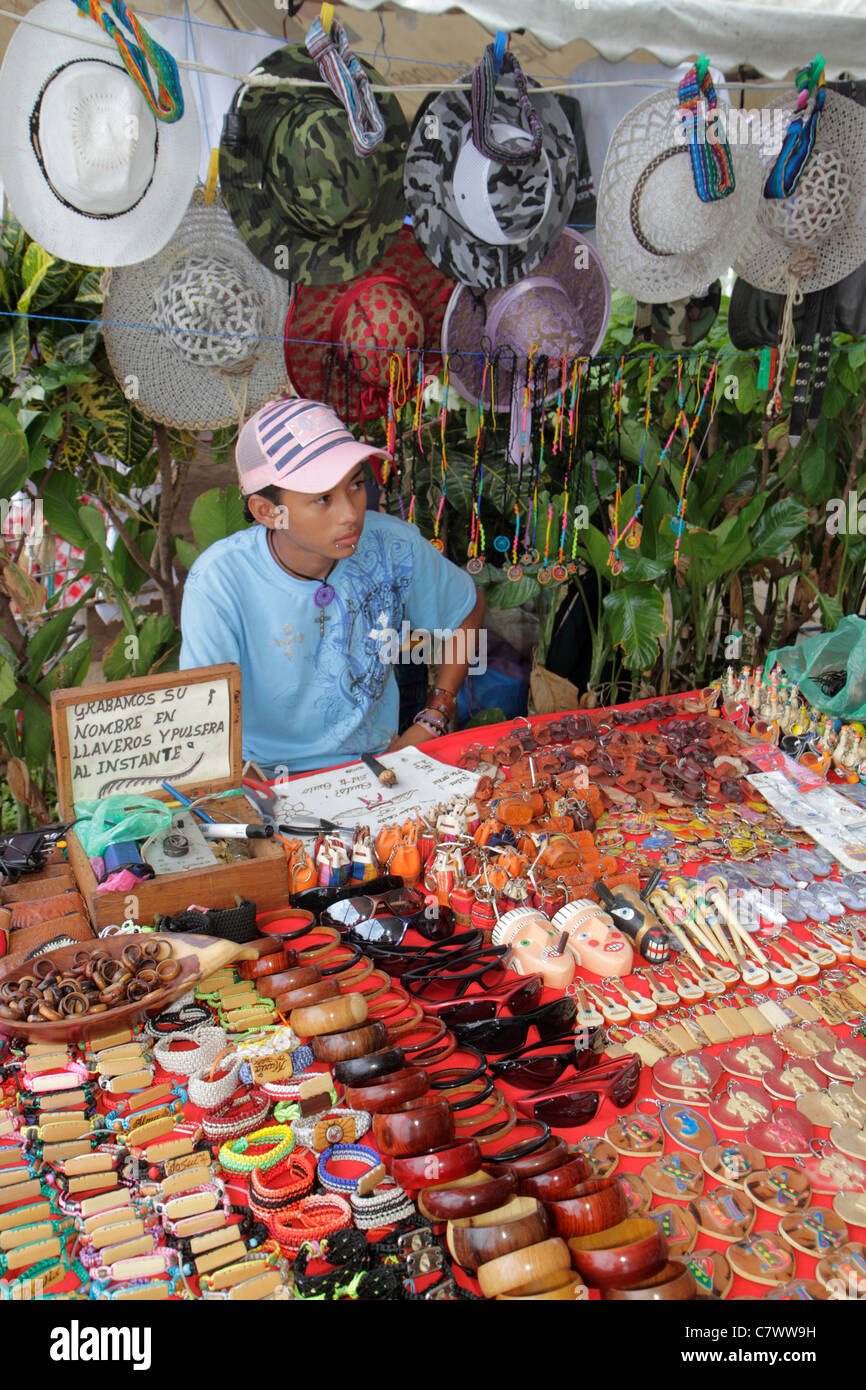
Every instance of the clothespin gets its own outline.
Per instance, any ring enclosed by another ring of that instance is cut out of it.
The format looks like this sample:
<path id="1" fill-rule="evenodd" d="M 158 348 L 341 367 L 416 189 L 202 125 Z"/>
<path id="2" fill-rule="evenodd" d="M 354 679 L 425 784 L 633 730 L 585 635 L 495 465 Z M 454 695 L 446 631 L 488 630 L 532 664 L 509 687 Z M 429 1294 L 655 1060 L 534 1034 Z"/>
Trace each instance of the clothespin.
<path id="1" fill-rule="evenodd" d="M 701 54 L 698 59 L 696 65 L 697 80 L 699 84 L 703 83 L 707 74 L 709 66 L 709 57 L 705 54 Z"/>
<path id="2" fill-rule="evenodd" d="M 326 33 L 330 36 L 331 27 L 335 12 L 335 8 L 333 4 L 323 3 L 320 12 L 320 22 Z"/>
<path id="3" fill-rule="evenodd" d="M 215 147 L 211 149 L 204 191 L 204 200 L 206 204 L 212 204 L 215 196 L 218 178 L 219 160 L 219 148 Z"/>
<path id="4" fill-rule="evenodd" d="M 502 66 L 502 64 L 508 41 L 508 36 L 507 32 L 500 29 L 497 31 L 494 44 L 494 82 L 498 81 Z"/>

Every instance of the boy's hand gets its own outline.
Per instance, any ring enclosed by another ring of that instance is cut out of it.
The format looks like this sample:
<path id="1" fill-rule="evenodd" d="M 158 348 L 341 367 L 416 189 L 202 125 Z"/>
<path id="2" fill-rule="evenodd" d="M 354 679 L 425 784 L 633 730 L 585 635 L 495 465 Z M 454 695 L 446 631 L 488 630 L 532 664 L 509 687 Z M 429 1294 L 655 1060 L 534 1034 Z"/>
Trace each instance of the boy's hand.
<path id="1" fill-rule="evenodd" d="M 412 724 L 403 734 L 394 736 L 387 751 L 396 751 L 403 748 L 422 744 L 435 737 L 432 732 L 417 724 Z"/>

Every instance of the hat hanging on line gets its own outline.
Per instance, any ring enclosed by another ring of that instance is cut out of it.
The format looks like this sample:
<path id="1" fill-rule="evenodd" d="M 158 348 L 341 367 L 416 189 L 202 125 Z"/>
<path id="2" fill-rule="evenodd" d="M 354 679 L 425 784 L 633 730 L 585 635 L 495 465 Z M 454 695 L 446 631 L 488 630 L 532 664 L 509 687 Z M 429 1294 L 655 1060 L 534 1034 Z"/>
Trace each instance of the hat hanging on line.
<path id="1" fill-rule="evenodd" d="M 395 95 L 376 94 L 386 128 L 384 139 L 370 155 L 356 154 L 344 106 L 328 87 L 280 87 L 239 87 L 224 123 L 219 159 L 219 178 L 225 204 L 240 233 L 255 256 L 272 271 L 299 284 L 340 284 L 365 271 L 384 251 L 400 229 L 405 213 L 402 185 L 403 163 L 409 130 Z M 264 58 L 256 70 L 277 77 L 322 82 L 315 60 L 293 46 L 280 48 Z M 384 78 L 366 64 L 361 65 L 373 84 L 384 84 Z"/>
<path id="2" fill-rule="evenodd" d="M 98 267 L 127 265 L 155 254 L 175 232 L 195 187 L 200 157 L 200 120 L 188 79 L 180 75 L 185 114 L 172 123 L 156 119 L 138 85 L 128 73 L 113 42 L 68 0 L 43 0 L 26 16 L 45 28 L 21 21 L 9 43 L 0 73 L 0 103 L 5 117 L 0 145 L 0 177 L 13 212 L 28 235 L 53 256 Z"/>
<path id="3" fill-rule="evenodd" d="M 290 286 L 259 263 L 242 240 L 218 197 L 209 205 L 199 188 L 176 234 L 157 255 L 135 266 L 110 271 L 104 278 L 104 339 L 112 370 L 139 410 L 160 423 L 191 430 L 213 429 L 234 425 L 267 401 L 289 390 L 283 359 L 282 338 Z"/>
<path id="4" fill-rule="evenodd" d="M 733 263 L 738 275 L 760 290 L 784 294 L 789 290 L 789 277 L 796 279 L 803 294 L 821 290 L 844 279 L 866 259 L 866 108 L 828 89 L 823 109 L 817 116 L 813 149 L 804 162 L 795 190 L 786 198 L 761 198 L 756 223 Z M 762 110 L 762 172 L 765 181 L 779 157 L 778 141 L 770 138 L 780 116 L 783 127 L 788 126 L 795 114 L 799 94 L 795 92 L 777 97 Z"/>
<path id="5" fill-rule="evenodd" d="M 596 353 L 604 340 L 610 316 L 610 287 L 595 249 L 576 232 L 567 228 L 535 272 L 516 284 L 478 296 L 463 285 L 454 290 L 446 313 L 442 337 L 442 352 L 448 355 L 450 384 L 469 401 L 476 403 L 481 395 L 486 357 L 491 361 L 484 386 L 485 402 L 499 412 L 511 408 L 515 375 L 525 376 L 526 361 L 532 351 L 535 360 L 547 359 L 546 397 L 555 394 L 561 384 L 562 358 L 590 357 Z"/>
<path id="6" fill-rule="evenodd" d="M 491 44 L 474 76 L 472 93 L 448 90 L 430 96 L 419 111 L 409 143 L 404 176 L 405 195 L 417 239 L 430 260 L 454 280 L 485 290 L 511 285 L 534 270 L 561 235 L 574 202 L 578 157 L 571 123 L 556 98 L 525 78 L 509 52 L 494 90 L 488 69 L 493 57 Z"/>
<path id="7" fill-rule="evenodd" d="M 381 258 L 363 274 L 341 287 L 296 287 L 285 325 L 285 362 L 293 385 L 300 396 L 329 402 L 346 423 L 361 423 L 384 414 L 387 409 L 392 354 L 402 352 L 407 388 L 413 389 L 418 359 L 416 349 L 424 352 L 425 374 L 438 371 L 441 329 L 449 297 L 456 286 L 425 257 L 408 227 L 404 226 Z"/>
<path id="8" fill-rule="evenodd" d="M 733 186 L 728 194 L 699 197 L 678 91 L 657 93 L 638 104 L 616 127 L 609 146 L 599 187 L 597 221 L 597 245 L 605 269 L 613 285 L 643 302 L 666 303 L 705 294 L 714 280 L 727 271 L 745 240 L 756 215 L 762 184 L 760 153 L 755 145 L 739 142 L 732 145 L 729 162 Z M 730 107 L 719 101 L 713 109 L 724 129 Z"/>

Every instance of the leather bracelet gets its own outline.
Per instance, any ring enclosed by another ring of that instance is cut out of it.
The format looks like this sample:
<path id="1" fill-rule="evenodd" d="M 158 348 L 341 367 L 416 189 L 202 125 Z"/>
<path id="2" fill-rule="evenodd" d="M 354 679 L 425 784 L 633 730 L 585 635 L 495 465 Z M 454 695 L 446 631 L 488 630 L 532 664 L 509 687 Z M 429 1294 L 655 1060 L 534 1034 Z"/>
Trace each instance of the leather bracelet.
<path id="1" fill-rule="evenodd" d="M 552 1136 L 546 1122 L 521 1120 L 518 1127 L 522 1131 L 536 1131 L 525 1139 L 504 1149 L 491 1149 L 489 1145 L 483 1147 L 484 1169 L 495 1172 L 507 1168 L 519 1177 L 527 1177 L 548 1171 L 567 1161 L 569 1152 L 566 1142 L 561 1138 Z"/>
<path id="2" fill-rule="evenodd" d="M 496 1211 L 448 1222 L 446 1230 L 446 1244 L 456 1262 L 473 1273 L 480 1266 L 524 1247 L 536 1244 L 547 1239 L 550 1227 L 549 1219 L 543 1205 L 535 1199 L 524 1197 L 514 1197 Z"/>
<path id="3" fill-rule="evenodd" d="M 409 1001 L 407 995 L 407 1004 L 410 1010 L 408 1018 L 397 1018 L 393 1021 L 388 1021 L 387 1028 L 389 1040 L 394 1040 L 414 1033 L 419 1024 L 425 1016 L 421 1007 L 417 1001 Z"/>
<path id="4" fill-rule="evenodd" d="M 365 1022 L 367 1018 L 367 1005 L 362 995 L 356 993 L 340 994 L 329 1000 L 292 1010 L 290 1017 L 290 1025 L 299 1037 L 314 1038 L 326 1034 L 343 1032 Z"/>
<path id="5" fill-rule="evenodd" d="M 294 1008 L 306 1007 L 311 1004 L 322 1002 L 339 997 L 339 989 L 332 980 L 319 979 L 313 982 L 277 995 L 273 1002 L 281 1015 L 291 1014 Z"/>
<path id="6" fill-rule="evenodd" d="M 511 1252 L 479 1266 L 477 1276 L 483 1295 L 490 1299 L 501 1293 L 506 1293 L 530 1282 L 545 1278 L 560 1270 L 569 1269 L 571 1264 L 570 1253 L 566 1242 L 556 1236 L 542 1242 Z"/>
<path id="7" fill-rule="evenodd" d="M 322 977 L 320 971 L 314 965 L 306 965 L 283 970 L 256 980 L 257 991 L 262 995 L 275 1000 L 280 996 L 290 991 L 321 981 Z"/>
<path id="8" fill-rule="evenodd" d="M 358 1057 L 344 1059 L 336 1064 L 333 1069 L 335 1079 L 343 1084 L 357 1087 L 377 1083 L 381 1078 L 406 1067 L 406 1057 L 401 1047 L 393 1046 L 380 1049 Z"/>
<path id="9" fill-rule="evenodd" d="M 624 1187 L 616 1178 L 591 1179 L 581 1184 L 572 1197 L 546 1202 L 547 1210 L 555 1233 L 565 1237 L 590 1235 L 623 1222 L 628 1214 L 628 1204 Z"/>
<path id="10" fill-rule="evenodd" d="M 425 1016 L 416 1021 L 413 1028 L 397 1034 L 400 1039 L 400 1045 L 407 1056 L 424 1051 L 444 1037 L 447 1030 L 444 1021 Z M 389 1028 L 388 1034 L 389 1042 L 393 1035 Z"/>
<path id="11" fill-rule="evenodd" d="M 481 1150 L 476 1141 L 469 1139 L 438 1146 L 421 1155 L 394 1157 L 391 1167 L 394 1179 L 408 1190 L 418 1191 L 427 1186 L 446 1183 L 478 1172 L 482 1161 Z"/>
<path id="12" fill-rule="evenodd" d="M 431 1089 L 439 1091 L 449 1091 L 474 1081 L 484 1076 L 487 1070 L 487 1059 L 479 1050 L 466 1044 L 462 1044 L 454 1051 L 472 1056 L 475 1060 L 475 1066 L 466 1068 L 452 1066 L 435 1070 L 428 1069 Z"/>
<path id="13" fill-rule="evenodd" d="M 373 1115 L 373 1134 L 380 1153 L 389 1157 L 424 1153 L 454 1139 L 454 1120 L 448 1103 L 432 1095 L 426 1095 L 402 1104 L 397 1110 Z"/>
<path id="14" fill-rule="evenodd" d="M 494 1179 L 482 1174 L 476 1173 L 452 1185 L 435 1186 L 423 1189 L 419 1194 L 419 1205 L 425 1215 L 438 1222 L 472 1217 L 500 1209 L 516 1193 L 517 1179 L 514 1175 L 506 1173 Z"/>
<path id="15" fill-rule="evenodd" d="M 276 1216 L 273 1222 L 273 1235 L 281 1249 L 289 1253 L 297 1252 L 305 1241 L 319 1241 L 339 1230 L 348 1228 L 352 1223 L 351 1210 L 347 1201 L 336 1194 L 330 1193 L 324 1196 L 310 1196 L 293 1205 L 286 1214 Z"/>
<path id="16" fill-rule="evenodd" d="M 270 1115 L 271 1105 L 269 1098 L 258 1089 L 254 1088 L 247 1093 L 234 1098 L 202 1118 L 202 1129 L 207 1140 L 211 1143 L 240 1138 L 258 1129 Z"/>
<path id="17" fill-rule="evenodd" d="M 364 1110 L 371 1114 L 385 1112 L 394 1106 L 426 1094 L 429 1089 L 427 1073 L 422 1068 L 404 1068 L 387 1075 L 379 1083 L 356 1087 L 346 1086 L 346 1104 L 355 1109 Z"/>
<path id="18" fill-rule="evenodd" d="M 312 1040 L 313 1053 L 317 1061 L 335 1063 L 364 1055 L 382 1048 L 387 1040 L 385 1026 L 380 1020 L 373 1020 L 353 1029 L 315 1036 Z"/>
<path id="19" fill-rule="evenodd" d="M 267 942 L 268 953 L 260 955 L 256 960 L 244 960 L 238 963 L 237 970 L 241 979 L 252 981 L 284 971 L 296 965 L 298 959 L 296 950 L 284 947 L 274 951 L 272 942 Z"/>

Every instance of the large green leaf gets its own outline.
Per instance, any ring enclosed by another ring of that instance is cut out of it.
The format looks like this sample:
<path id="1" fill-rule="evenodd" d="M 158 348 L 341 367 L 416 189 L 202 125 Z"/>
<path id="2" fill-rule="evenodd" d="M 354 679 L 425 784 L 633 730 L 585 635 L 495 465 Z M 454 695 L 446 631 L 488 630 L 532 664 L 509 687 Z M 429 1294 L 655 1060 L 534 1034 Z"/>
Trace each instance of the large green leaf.
<path id="1" fill-rule="evenodd" d="M 78 507 L 78 513 L 82 526 L 89 537 L 98 547 L 104 558 L 108 558 L 110 553 L 108 549 L 105 523 L 101 513 L 98 508 L 91 504 L 85 504 Z"/>
<path id="2" fill-rule="evenodd" d="M 835 630 L 844 615 L 844 610 L 840 601 L 834 596 L 829 596 L 819 593 L 816 597 L 821 614 L 823 626 L 826 631 Z"/>
<path id="3" fill-rule="evenodd" d="M 608 563 L 610 555 L 610 545 L 608 539 L 597 527 L 589 526 L 578 533 L 579 544 L 578 553 L 583 557 L 587 558 L 593 570 L 599 575 L 610 574 Z"/>
<path id="4" fill-rule="evenodd" d="M 24 367 L 31 349 L 28 321 L 23 318 L 8 318 L 4 320 L 0 315 L 0 377 L 5 377 L 13 381 L 17 379 Z"/>
<path id="5" fill-rule="evenodd" d="M 180 537 L 175 537 L 174 546 L 175 555 L 180 564 L 188 571 L 191 569 L 200 552 L 194 544 Z"/>
<path id="6" fill-rule="evenodd" d="M 18 690 L 13 667 L 7 659 L 0 657 L 0 705 L 5 704 Z"/>
<path id="7" fill-rule="evenodd" d="M 495 609 L 506 609 L 516 607 L 536 597 L 541 591 L 541 587 L 533 577 L 524 575 L 521 579 L 515 581 L 507 580 L 490 586 L 485 592 L 488 608 Z"/>
<path id="8" fill-rule="evenodd" d="M 622 648 L 624 665 L 631 671 L 645 671 L 651 668 L 658 654 L 658 640 L 666 631 L 664 600 L 661 593 L 649 586 L 626 585 L 607 594 L 602 601 L 608 619 L 611 638 L 615 645 Z"/>
<path id="9" fill-rule="evenodd" d="M 122 540 L 118 537 L 112 552 L 112 575 L 116 582 L 129 594 L 134 596 L 138 594 L 148 578 L 146 574 L 132 558 Z M 157 535 L 155 528 L 143 524 L 139 518 L 131 517 L 123 521 L 123 530 L 135 544 L 145 560 L 149 563 L 155 547 Z"/>
<path id="10" fill-rule="evenodd" d="M 29 476 L 30 460 L 27 438 L 21 428 L 15 415 L 6 406 L 0 405 L 0 496 L 9 498 L 22 487 Z"/>
<path id="11" fill-rule="evenodd" d="M 99 450 L 127 465 L 136 462 L 141 455 L 142 440 L 152 438 L 152 429 L 131 407 L 116 382 L 103 378 L 88 381 L 76 388 L 73 398 L 91 422 L 93 442 Z"/>
<path id="12" fill-rule="evenodd" d="M 171 618 L 166 615 L 153 614 L 147 617 L 134 635 L 136 642 L 131 641 L 133 634 L 122 630 L 103 660 L 103 669 L 107 679 L 114 680 L 147 674 L 154 666 L 162 655 L 172 648 L 178 638 L 177 628 Z"/>
<path id="13" fill-rule="evenodd" d="M 90 666 L 93 643 L 93 639 L 87 639 L 78 643 L 63 656 L 46 678 L 39 682 L 38 688 L 43 695 L 48 696 L 52 690 L 79 687 L 83 682 Z"/>
<path id="14" fill-rule="evenodd" d="M 55 257 L 35 242 L 31 242 L 24 255 L 21 267 L 21 272 L 24 288 L 17 302 L 17 309 L 23 314 L 29 313 L 33 299 L 40 286 L 56 263 Z M 64 275 L 68 267 L 61 263 Z"/>
<path id="15" fill-rule="evenodd" d="M 86 271 L 77 287 L 75 297 L 78 303 L 102 305 L 104 297 L 100 287 L 103 271 L 98 268 L 86 270 Z"/>
<path id="16" fill-rule="evenodd" d="M 47 525 L 63 539 L 81 549 L 87 548 L 89 536 L 82 523 L 79 513 L 80 505 L 79 501 L 80 485 L 73 476 L 55 471 L 46 481 L 43 491 L 43 503 L 44 515 Z"/>
<path id="17" fill-rule="evenodd" d="M 247 527 L 243 515 L 243 504 L 237 487 L 230 486 L 223 489 L 211 488 L 197 498 L 190 511 L 190 521 L 195 539 L 200 549 L 204 550 L 217 541 Z"/>
<path id="18" fill-rule="evenodd" d="M 31 683 L 40 678 L 43 665 L 60 651 L 65 641 L 75 612 L 74 608 L 67 608 L 47 620 L 38 630 L 28 644 L 27 655 L 29 664 L 28 679 Z"/>
<path id="19" fill-rule="evenodd" d="M 792 497 L 787 497 L 769 507 L 759 518 L 751 534 L 751 547 L 754 559 L 779 557 L 789 546 L 792 540 L 801 533 L 808 523 L 808 513 L 801 503 Z"/>
<path id="20" fill-rule="evenodd" d="M 831 471 L 828 467 L 825 451 L 818 443 L 813 440 L 807 444 L 799 463 L 800 482 L 803 493 L 809 502 L 815 502 L 820 499 L 825 487 L 825 479 L 829 481 Z"/>
<path id="21" fill-rule="evenodd" d="M 32 693 L 26 692 L 22 704 L 22 731 L 25 757 L 30 767 L 43 767 L 47 764 L 51 754 L 52 740 L 52 725 L 49 711 Z"/>

